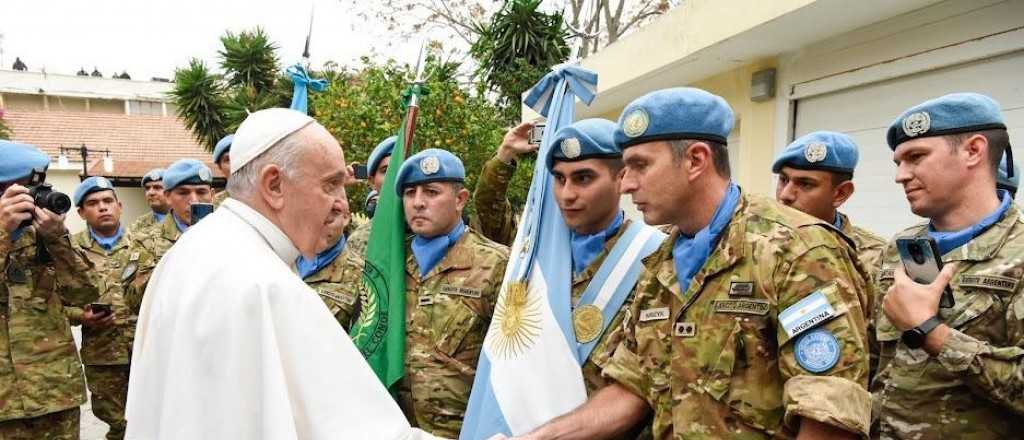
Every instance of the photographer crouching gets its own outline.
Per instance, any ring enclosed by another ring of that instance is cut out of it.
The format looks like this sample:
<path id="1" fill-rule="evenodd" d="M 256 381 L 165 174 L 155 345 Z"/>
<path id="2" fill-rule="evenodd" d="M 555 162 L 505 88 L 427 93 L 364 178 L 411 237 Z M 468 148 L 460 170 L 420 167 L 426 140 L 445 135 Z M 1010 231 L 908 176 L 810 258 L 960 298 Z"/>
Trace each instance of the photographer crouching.
<path id="1" fill-rule="evenodd" d="M 78 439 L 80 413 L 79 406 L 85 402 L 86 393 L 82 367 L 68 321 L 62 309 L 65 305 L 82 307 L 97 298 L 98 292 L 92 264 L 81 254 L 73 249 L 64 222 L 64 215 L 71 207 L 70 199 L 44 182 L 50 159 L 33 146 L 0 140 L 0 270 L 0 408 L 0 438 L 29 438 Z"/>

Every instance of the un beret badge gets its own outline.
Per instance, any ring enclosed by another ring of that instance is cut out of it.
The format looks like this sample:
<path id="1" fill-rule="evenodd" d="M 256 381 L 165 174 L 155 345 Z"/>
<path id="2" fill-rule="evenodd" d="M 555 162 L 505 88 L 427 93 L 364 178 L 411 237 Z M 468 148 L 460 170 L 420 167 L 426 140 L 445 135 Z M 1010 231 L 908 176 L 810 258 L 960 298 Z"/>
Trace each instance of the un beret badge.
<path id="1" fill-rule="evenodd" d="M 201 168 L 199 171 L 198 175 L 201 180 L 205 182 L 211 182 L 212 180 L 212 172 L 207 168 Z"/>
<path id="2" fill-rule="evenodd" d="M 560 145 L 562 154 L 568 159 L 575 159 L 581 155 L 581 147 L 580 143 L 578 139 L 574 137 L 563 139 Z"/>
<path id="3" fill-rule="evenodd" d="M 818 142 L 813 142 L 808 145 L 805 149 L 805 159 L 811 163 L 815 163 L 823 161 L 827 156 L 827 147 L 824 143 Z"/>
<path id="4" fill-rule="evenodd" d="M 420 170 L 426 175 L 432 175 L 437 173 L 440 169 L 440 163 L 439 159 L 435 156 L 428 156 L 420 161 Z"/>
<path id="5" fill-rule="evenodd" d="M 642 135 L 648 129 L 649 123 L 649 117 L 646 111 L 640 108 L 639 108 L 632 111 L 623 121 L 623 130 L 626 135 L 630 137 L 636 137 Z"/>
<path id="6" fill-rule="evenodd" d="M 96 183 L 96 187 L 104 189 L 111 189 L 112 187 L 110 181 L 105 178 L 101 178 L 103 177 L 97 179 Z"/>
<path id="7" fill-rule="evenodd" d="M 906 135 L 910 137 L 914 137 L 927 132 L 930 128 L 930 115 L 926 112 L 917 112 L 909 115 L 902 121 L 903 129 Z"/>

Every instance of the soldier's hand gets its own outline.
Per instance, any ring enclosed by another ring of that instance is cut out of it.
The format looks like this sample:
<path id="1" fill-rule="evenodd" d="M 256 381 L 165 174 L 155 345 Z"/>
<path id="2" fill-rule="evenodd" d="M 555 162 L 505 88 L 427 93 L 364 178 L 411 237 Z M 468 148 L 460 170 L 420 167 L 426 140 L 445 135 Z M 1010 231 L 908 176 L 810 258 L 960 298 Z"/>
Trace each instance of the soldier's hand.
<path id="1" fill-rule="evenodd" d="M 510 163 L 514 160 L 523 155 L 537 150 L 539 146 L 529 143 L 530 133 L 535 123 L 534 121 L 526 121 L 510 129 L 504 136 L 502 143 L 497 152 L 498 158 L 506 163 Z"/>
<path id="2" fill-rule="evenodd" d="M 933 282 L 926 285 L 918 284 L 907 275 L 902 267 L 896 268 L 894 272 L 894 283 L 889 289 L 884 299 L 883 310 L 890 321 L 897 329 L 904 331 L 916 327 L 937 314 L 941 297 L 944 289 L 949 283 L 956 270 L 956 264 L 949 264 L 944 266 L 942 270 Z"/>
<path id="3" fill-rule="evenodd" d="M 93 311 L 90 305 L 86 305 L 84 312 L 80 320 L 83 326 L 94 328 L 101 328 L 106 327 L 112 324 L 114 320 L 114 313 L 97 313 Z"/>
<path id="4" fill-rule="evenodd" d="M 66 234 L 67 230 L 64 224 L 65 216 L 57 214 L 47 209 L 36 207 L 33 221 L 33 225 L 38 233 L 43 237 L 49 239 L 56 239 Z"/>
<path id="5" fill-rule="evenodd" d="M 32 218 L 32 214 L 35 207 L 32 197 L 28 193 L 28 189 L 23 186 L 17 184 L 13 184 L 6 189 L 0 198 L 0 225 L 6 233 L 11 233 L 18 228 L 21 223 Z"/>

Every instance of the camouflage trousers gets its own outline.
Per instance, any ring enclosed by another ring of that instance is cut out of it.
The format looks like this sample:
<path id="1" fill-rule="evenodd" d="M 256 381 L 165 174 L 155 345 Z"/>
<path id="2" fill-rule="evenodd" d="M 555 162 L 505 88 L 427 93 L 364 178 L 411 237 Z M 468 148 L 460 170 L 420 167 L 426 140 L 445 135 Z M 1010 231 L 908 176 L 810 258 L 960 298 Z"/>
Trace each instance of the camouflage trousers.
<path id="1" fill-rule="evenodd" d="M 0 422 L 0 440 L 78 440 L 80 435 L 80 409 L 76 407 L 27 419 L 17 419 Z"/>
<path id="2" fill-rule="evenodd" d="M 124 438 L 126 426 L 125 412 L 129 375 L 129 365 L 115 365 L 103 366 L 85 365 L 85 371 L 88 387 L 91 394 L 91 403 L 92 411 L 97 418 L 108 424 L 109 429 L 106 435 L 106 440 L 120 440 Z"/>

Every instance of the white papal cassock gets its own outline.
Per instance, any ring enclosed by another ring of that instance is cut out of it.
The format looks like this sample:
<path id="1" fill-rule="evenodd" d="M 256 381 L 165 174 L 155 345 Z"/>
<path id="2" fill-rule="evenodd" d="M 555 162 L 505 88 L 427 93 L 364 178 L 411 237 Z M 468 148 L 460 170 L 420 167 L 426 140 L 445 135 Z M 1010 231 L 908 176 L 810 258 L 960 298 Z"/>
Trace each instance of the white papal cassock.
<path id="1" fill-rule="evenodd" d="M 430 437 L 410 427 L 402 413 L 317 295 L 291 269 L 299 252 L 282 231 L 255 210 L 230 198 L 215 212 L 184 234 L 157 265 L 143 301 L 134 344 L 127 409 L 128 439 L 413 439 Z"/>

